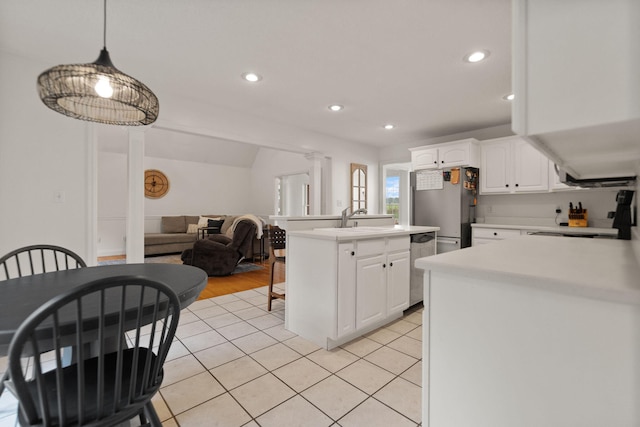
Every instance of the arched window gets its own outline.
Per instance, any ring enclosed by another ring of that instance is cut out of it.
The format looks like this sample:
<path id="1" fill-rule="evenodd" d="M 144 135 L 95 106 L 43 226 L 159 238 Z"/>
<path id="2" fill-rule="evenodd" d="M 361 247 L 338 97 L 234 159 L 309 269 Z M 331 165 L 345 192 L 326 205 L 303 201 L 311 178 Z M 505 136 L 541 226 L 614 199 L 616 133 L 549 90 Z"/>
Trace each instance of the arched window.
<path id="1" fill-rule="evenodd" d="M 358 209 L 367 208 L 367 166 L 362 164 L 351 163 L 351 186 L 352 200 L 351 205 L 353 212 Z"/>

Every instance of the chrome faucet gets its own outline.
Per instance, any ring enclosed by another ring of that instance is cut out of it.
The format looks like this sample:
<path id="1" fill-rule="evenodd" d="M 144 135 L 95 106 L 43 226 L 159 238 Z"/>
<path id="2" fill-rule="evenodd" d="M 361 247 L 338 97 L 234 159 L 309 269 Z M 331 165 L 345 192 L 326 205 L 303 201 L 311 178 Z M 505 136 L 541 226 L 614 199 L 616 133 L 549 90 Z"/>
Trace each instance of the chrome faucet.
<path id="1" fill-rule="evenodd" d="M 365 214 L 367 214 L 367 210 L 365 208 L 361 208 L 355 211 L 354 211 L 349 215 L 348 216 L 348 211 L 352 209 L 351 207 L 347 207 L 342 211 L 341 218 L 341 224 L 340 228 L 346 228 L 348 220 L 355 215 L 360 213 Z"/>

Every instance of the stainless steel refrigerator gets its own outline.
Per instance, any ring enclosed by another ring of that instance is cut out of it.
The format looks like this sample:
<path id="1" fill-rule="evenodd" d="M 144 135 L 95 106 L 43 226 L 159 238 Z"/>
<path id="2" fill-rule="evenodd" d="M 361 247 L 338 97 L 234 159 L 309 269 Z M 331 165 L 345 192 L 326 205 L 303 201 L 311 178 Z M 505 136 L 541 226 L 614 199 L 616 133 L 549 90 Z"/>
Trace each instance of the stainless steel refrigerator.
<path id="1" fill-rule="evenodd" d="M 441 228 L 437 235 L 437 253 L 442 253 L 471 246 L 471 223 L 475 222 L 475 210 L 478 185 L 478 179 L 479 169 L 462 167 L 443 170 L 428 170 L 411 172 L 411 190 L 412 196 L 411 225 L 436 226 Z"/>

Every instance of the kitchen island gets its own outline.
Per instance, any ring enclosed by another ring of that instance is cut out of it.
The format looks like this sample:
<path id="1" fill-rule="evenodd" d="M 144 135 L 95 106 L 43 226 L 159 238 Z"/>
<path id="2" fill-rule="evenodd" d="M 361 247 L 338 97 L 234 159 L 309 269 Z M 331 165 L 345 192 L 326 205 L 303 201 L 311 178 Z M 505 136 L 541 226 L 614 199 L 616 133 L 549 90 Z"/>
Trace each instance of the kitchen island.
<path id="1" fill-rule="evenodd" d="M 270 215 L 269 220 L 280 227 L 288 231 L 310 230 L 320 228 L 339 227 L 341 223 L 341 215 L 320 215 L 288 216 Z M 348 226 L 351 227 L 358 223 L 361 226 L 382 226 L 393 227 L 395 223 L 394 215 L 386 214 L 359 214 L 351 217 L 348 222 Z"/>
<path id="2" fill-rule="evenodd" d="M 552 236 L 523 236 L 418 260 L 416 266 L 425 270 L 425 306 L 423 324 L 423 425 L 432 427 L 466 425 L 499 427 L 514 426 L 640 426 L 640 289 L 640 237 L 634 229 L 634 240 L 582 239 Z"/>
<path id="3" fill-rule="evenodd" d="M 440 227 L 398 226 L 383 227 L 323 228 L 287 232 L 286 294 L 285 327 L 293 332 L 326 349 L 331 349 L 371 331 L 402 316 L 404 310 L 409 307 L 410 295 L 410 235 L 421 233 L 436 233 Z"/>

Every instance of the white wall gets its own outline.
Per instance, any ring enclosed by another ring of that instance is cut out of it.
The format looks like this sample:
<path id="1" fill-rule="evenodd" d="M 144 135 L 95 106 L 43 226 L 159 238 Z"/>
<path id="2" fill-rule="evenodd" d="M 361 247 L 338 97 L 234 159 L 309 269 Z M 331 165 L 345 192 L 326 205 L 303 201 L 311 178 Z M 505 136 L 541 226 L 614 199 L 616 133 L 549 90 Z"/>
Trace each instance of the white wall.
<path id="1" fill-rule="evenodd" d="M 275 190 L 275 177 L 279 176 L 309 172 L 311 164 L 303 154 L 267 148 L 261 148 L 256 157 L 251 172 L 251 181 L 252 195 L 251 199 L 253 212 L 266 216 L 275 214 L 274 210 Z"/>
<path id="2" fill-rule="evenodd" d="M 252 212 L 251 188 L 250 169 L 245 168 L 194 162 L 188 162 L 145 157 L 145 169 L 158 169 L 164 172 L 170 180 L 170 192 L 161 199 L 145 199 L 145 216 L 193 214 L 242 214 Z"/>
<path id="3" fill-rule="evenodd" d="M 367 179 L 367 208 L 369 214 L 380 214 L 380 199 L 379 164 L 377 152 L 365 151 L 361 153 L 349 147 L 345 147 L 344 151 L 339 153 L 332 157 L 333 180 L 332 191 L 333 196 L 327 214 L 332 215 L 339 215 L 342 210 L 351 205 L 351 187 L 350 164 L 355 163 L 367 165 L 368 176 Z"/>
<path id="4" fill-rule="evenodd" d="M 570 201 L 575 205 L 581 201 L 584 208 L 588 210 L 588 226 L 610 228 L 613 220 L 607 218 L 607 212 L 616 210 L 616 199 L 617 189 L 587 189 L 534 194 L 494 195 L 482 195 L 478 197 L 476 215 L 480 220 L 489 223 L 531 225 L 555 225 L 555 207 L 562 209 L 558 222 L 567 222 L 567 218 Z"/>
<path id="5" fill-rule="evenodd" d="M 158 169 L 166 174 L 170 182 L 170 191 L 161 199 L 145 199 L 145 232 L 160 232 L 160 217 L 166 215 L 236 214 L 255 213 L 252 209 L 251 170 L 246 168 L 176 160 L 145 157 L 145 169 Z M 127 195 L 127 156 L 119 153 L 99 152 L 98 187 L 98 256 L 125 254 Z"/>
<path id="6" fill-rule="evenodd" d="M 302 216 L 306 214 L 306 207 L 308 202 L 307 197 L 307 188 L 309 185 L 309 178 L 308 174 L 297 174 L 291 175 L 283 176 L 281 180 L 281 196 L 283 199 L 284 211 L 285 215 L 294 216 Z"/>
<path id="7" fill-rule="evenodd" d="M 54 64 L 43 64 L 0 51 L 0 155 L 0 255 L 25 245 L 40 243 L 56 244 L 73 250 L 90 263 L 86 241 L 88 200 L 87 175 L 87 123 L 62 116 L 47 108 L 39 99 L 36 88 L 36 79 L 40 73 Z M 54 199 L 57 192 L 63 197 L 58 202 Z"/>

